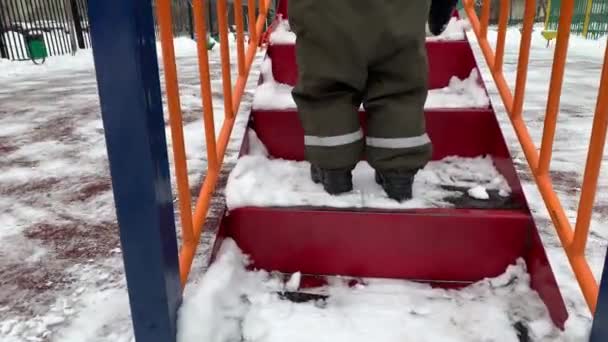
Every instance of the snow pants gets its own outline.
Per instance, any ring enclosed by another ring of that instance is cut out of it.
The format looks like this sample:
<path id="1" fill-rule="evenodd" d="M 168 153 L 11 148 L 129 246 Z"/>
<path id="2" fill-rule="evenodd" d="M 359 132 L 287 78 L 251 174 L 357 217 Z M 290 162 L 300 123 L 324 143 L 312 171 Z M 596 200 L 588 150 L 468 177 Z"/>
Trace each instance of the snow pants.
<path id="1" fill-rule="evenodd" d="M 296 55 L 299 72 L 297 83 L 292 93 L 305 133 L 306 158 L 313 164 L 326 169 L 353 168 L 362 156 L 377 170 L 405 169 L 414 170 L 423 167 L 430 158 L 432 146 L 425 129 L 424 106 L 427 95 L 427 61 L 425 45 L 425 27 L 430 7 L 430 0 L 294 0 L 289 2 L 289 20 L 291 28 L 297 34 Z M 361 129 L 358 110 L 362 103 L 367 115 L 367 137 Z"/>

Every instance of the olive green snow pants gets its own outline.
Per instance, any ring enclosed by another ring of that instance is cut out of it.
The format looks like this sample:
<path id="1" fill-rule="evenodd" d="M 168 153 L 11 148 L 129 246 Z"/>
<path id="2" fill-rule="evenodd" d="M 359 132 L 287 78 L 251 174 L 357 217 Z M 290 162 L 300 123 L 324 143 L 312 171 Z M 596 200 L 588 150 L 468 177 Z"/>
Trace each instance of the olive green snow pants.
<path id="1" fill-rule="evenodd" d="M 397 169 L 413 170 L 424 166 L 431 157 L 431 144 L 425 130 L 424 105 L 427 95 L 427 64 L 425 44 L 425 27 L 431 0 L 291 0 L 289 4 L 289 20 L 291 28 L 297 34 L 296 55 L 299 72 L 297 83 L 292 93 L 305 133 L 306 158 L 313 164 L 328 169 L 353 168 L 363 155 L 373 168 L 380 170 Z M 357 111 L 362 103 L 367 113 L 367 137 L 363 136 Z"/>

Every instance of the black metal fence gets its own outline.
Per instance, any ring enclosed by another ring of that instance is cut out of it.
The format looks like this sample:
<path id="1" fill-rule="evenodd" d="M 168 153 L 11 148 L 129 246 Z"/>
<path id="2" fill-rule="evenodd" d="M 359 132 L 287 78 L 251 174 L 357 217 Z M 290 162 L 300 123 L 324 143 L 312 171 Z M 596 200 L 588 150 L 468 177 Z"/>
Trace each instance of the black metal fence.
<path id="1" fill-rule="evenodd" d="M 192 10 L 192 5 L 190 0 L 172 0 L 172 23 L 174 36 L 187 36 L 194 37 L 193 17 Z M 156 16 L 156 0 L 152 0 L 152 2 L 155 24 L 155 31 L 157 38 L 159 35 L 159 29 Z M 207 3 L 211 3 L 211 1 L 206 1 Z M 209 13 L 205 14 L 209 16 Z"/>
<path id="2" fill-rule="evenodd" d="M 90 47 L 90 41 L 87 8 L 87 0 L 0 0 L 0 57 L 15 60 L 25 60 L 30 58 L 31 51 L 28 43 L 29 37 L 36 35 L 42 39 L 47 53 L 51 56 L 69 53 L 78 48 L 84 49 Z"/>
<path id="3" fill-rule="evenodd" d="M 189 36 L 194 39 L 195 35 L 193 24 L 192 0 L 172 0 L 172 22 L 174 36 Z M 204 8 L 207 27 L 207 31 L 212 37 L 217 38 L 218 34 L 217 11 L 217 0 L 208 0 L 204 2 Z M 235 19 L 234 4 L 234 0 L 227 0 L 227 20 L 231 30 L 234 32 Z M 247 15 L 248 12 L 247 1 L 243 0 L 242 3 L 244 16 L 243 17 L 244 30 L 247 32 L 250 26 L 249 19 Z M 268 18 L 268 23 L 272 20 L 276 6 L 277 0 L 272 0 L 270 6 Z M 158 37 L 158 28 L 155 15 L 155 22 L 156 34 Z M 156 0 L 151 0 L 155 11 Z M 256 6 L 256 17 L 259 10 Z"/>
<path id="4" fill-rule="evenodd" d="M 87 0 L 0 0 L 0 58 L 5 58 L 13 60 L 28 60 L 33 52 L 29 43 L 31 36 L 36 35 L 43 40 L 46 51 L 50 56 L 67 54 L 79 49 L 89 48 L 91 44 L 89 32 L 89 26 Z M 189 36 L 194 39 L 193 17 L 191 0 L 172 0 L 172 8 L 173 30 L 174 36 Z M 205 4 L 205 11 L 208 33 L 215 37 L 218 33 L 217 24 L 217 13 L 216 0 L 207 0 Z M 228 23 L 234 25 L 234 1 L 228 0 Z M 272 19 L 276 1 L 272 1 L 268 22 Z M 248 16 L 244 15 L 244 22 L 245 30 L 249 29 Z M 243 1 L 244 13 L 247 13 L 247 1 Z M 152 0 L 154 11 L 156 1 Z M 155 24 L 157 32 L 158 37 L 158 26 Z"/>

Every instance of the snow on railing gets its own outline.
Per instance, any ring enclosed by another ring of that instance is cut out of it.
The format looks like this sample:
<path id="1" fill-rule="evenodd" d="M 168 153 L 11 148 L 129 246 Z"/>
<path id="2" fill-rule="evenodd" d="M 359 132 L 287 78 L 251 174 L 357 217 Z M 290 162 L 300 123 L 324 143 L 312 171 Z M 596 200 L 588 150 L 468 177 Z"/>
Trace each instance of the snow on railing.
<path id="1" fill-rule="evenodd" d="M 591 312 L 595 312 L 598 296 L 598 284 L 593 275 L 584 253 L 588 236 L 607 131 L 608 113 L 608 54 L 605 55 L 587 158 L 581 195 L 574 230 L 554 189 L 549 172 L 563 80 L 575 0 L 563 0 L 561 4 L 560 17 L 544 124 L 540 154 L 532 139 L 522 117 L 531 39 L 535 15 L 535 1 L 525 1 L 524 17 L 515 87 L 514 92 L 511 91 L 503 73 L 503 61 L 505 49 L 505 41 L 510 4 L 510 0 L 501 0 L 497 44 L 494 52 L 489 43 L 487 36 L 490 13 L 490 0 L 483 0 L 480 18 L 475 14 L 475 0 L 464 0 L 464 6 L 473 29 L 511 121 L 536 182 L 587 303 Z"/>

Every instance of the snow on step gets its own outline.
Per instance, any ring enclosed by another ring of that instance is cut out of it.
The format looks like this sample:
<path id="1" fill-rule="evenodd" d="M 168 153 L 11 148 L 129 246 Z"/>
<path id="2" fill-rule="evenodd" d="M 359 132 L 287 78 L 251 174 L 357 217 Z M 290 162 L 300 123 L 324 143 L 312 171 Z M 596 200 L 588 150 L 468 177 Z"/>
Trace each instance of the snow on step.
<path id="1" fill-rule="evenodd" d="M 225 239 L 216 260 L 185 297 L 178 316 L 178 342 L 217 342 L 240 341 L 273 342 L 327 341 L 336 342 L 383 342 L 422 341 L 479 342 L 486 341 L 519 342 L 514 326 L 519 321 L 527 328 L 532 341 L 560 341 L 560 331 L 552 324 L 548 312 L 536 292 L 530 288 L 530 277 L 526 270 L 525 262 L 521 259 L 506 269 L 505 273 L 495 278 L 485 279 L 459 290 L 446 290 L 423 284 L 394 279 L 362 279 L 362 284 L 352 287 L 337 278 L 322 290 L 329 295 L 328 300 L 296 303 L 280 299 L 277 293 L 285 290 L 286 285 L 280 277 L 266 271 L 246 271 L 249 260 L 232 239 Z"/>
<path id="2" fill-rule="evenodd" d="M 465 39 L 465 31 L 469 30 L 470 26 L 469 21 L 452 17 L 448 23 L 444 31 L 439 36 L 432 36 L 427 25 L 427 34 L 426 41 L 460 41 Z M 289 20 L 280 20 L 275 28 L 269 36 L 269 43 L 275 45 L 292 45 L 296 43 L 296 34 L 290 30 Z"/>
<path id="3" fill-rule="evenodd" d="M 490 103 L 485 89 L 482 87 L 477 69 L 473 69 L 467 79 L 461 80 L 457 77 L 452 77 L 448 86 L 440 89 L 431 89 L 428 94 L 424 109 L 484 108 L 488 108 Z M 290 109 L 295 110 L 297 107 L 293 99 L 291 92 L 293 87 L 289 85 L 276 82 L 272 74 L 272 62 L 268 56 L 262 64 L 263 83 L 256 88 L 253 104 L 253 110 L 286 110 Z M 364 109 L 362 105 L 360 109 Z"/>
<path id="4" fill-rule="evenodd" d="M 490 198 L 489 195 L 486 190 L 485 187 L 481 186 L 476 186 L 474 187 L 469 189 L 468 192 L 469 196 L 470 196 L 476 199 L 481 199 L 486 200 Z"/>
<path id="5" fill-rule="evenodd" d="M 270 33 L 269 40 L 270 44 L 277 45 L 291 45 L 295 44 L 296 40 L 296 34 L 290 30 L 289 20 L 279 20 L 274 30 Z"/>
<path id="6" fill-rule="evenodd" d="M 447 207 L 451 206 L 445 199 L 458 193 L 446 190 L 439 185 L 444 185 L 469 188 L 482 187 L 489 190 L 497 190 L 504 194 L 509 194 L 511 190 L 506 180 L 495 168 L 490 156 L 473 158 L 449 157 L 439 161 L 432 161 L 416 175 L 413 187 L 413 196 L 411 200 L 400 203 L 388 198 L 381 186 L 375 182 L 374 171 L 366 161 L 360 162 L 353 171 L 353 191 L 336 196 L 328 195 L 320 184 L 315 184 L 310 178 L 310 164 L 304 161 L 300 162 L 280 159 L 271 159 L 254 132 L 249 130 L 250 150 L 259 152 L 241 157 L 229 177 L 226 189 L 226 201 L 229 209 L 250 206 L 266 207 L 307 206 L 319 206 L 341 208 L 366 208 L 397 209 Z"/>
<path id="7" fill-rule="evenodd" d="M 440 35 L 436 36 L 432 36 L 427 26 L 427 34 L 426 41 L 456 41 L 465 40 L 465 32 L 470 29 L 470 24 L 468 20 L 452 17 L 448 23 L 444 31 Z"/>

